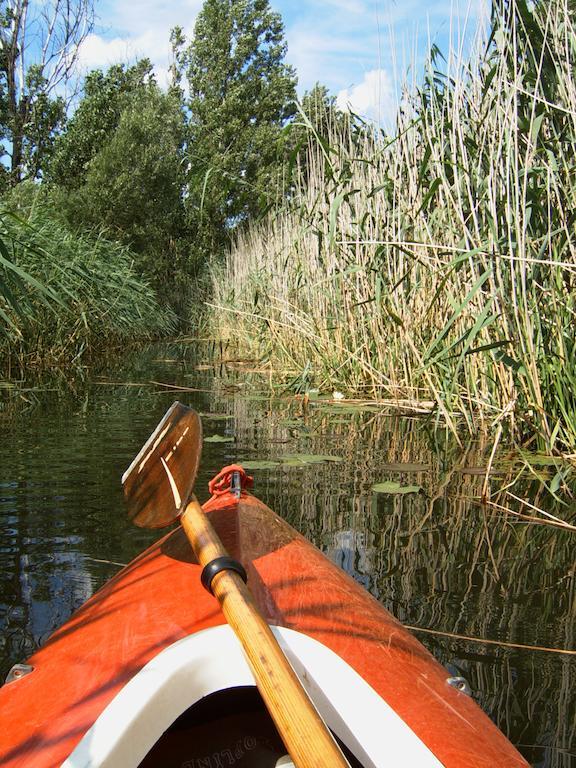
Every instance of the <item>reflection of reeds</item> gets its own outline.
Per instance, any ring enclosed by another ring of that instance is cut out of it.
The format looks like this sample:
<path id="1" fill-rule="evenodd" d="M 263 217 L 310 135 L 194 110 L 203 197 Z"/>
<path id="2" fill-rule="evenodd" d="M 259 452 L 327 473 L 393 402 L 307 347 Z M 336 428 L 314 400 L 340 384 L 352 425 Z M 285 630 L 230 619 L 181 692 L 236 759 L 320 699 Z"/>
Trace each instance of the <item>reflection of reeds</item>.
<path id="1" fill-rule="evenodd" d="M 256 493 L 365 586 L 404 623 L 449 634 L 493 640 L 496 644 L 425 633 L 418 636 L 442 662 L 455 664 L 468 679 L 479 703 L 533 762 L 551 768 L 569 768 L 569 751 L 574 749 L 575 657 L 507 646 L 497 642 L 576 650 L 574 623 L 576 604 L 574 560 L 574 532 L 523 520 L 481 504 L 480 497 L 491 445 L 471 444 L 462 451 L 456 443 L 427 428 L 424 421 L 366 412 L 348 413 L 311 404 L 306 417 L 295 418 L 300 411 L 296 402 L 275 403 L 273 410 L 237 395 L 233 400 L 216 398 L 217 408 L 228 412 L 237 439 L 232 459 L 274 458 L 295 450 L 338 455 L 345 460 L 339 464 L 256 472 Z M 506 488 L 515 479 L 514 494 L 561 518 L 571 515 L 530 472 L 518 475 L 518 464 L 496 455 L 491 480 L 493 499 L 516 512 L 524 512 L 524 506 L 509 497 Z M 421 494 L 378 496 L 371 492 L 373 483 L 389 479 L 423 487 Z"/>
<path id="2" fill-rule="evenodd" d="M 311 139 L 304 172 L 297 182 L 291 207 L 240 235 L 224 272 L 215 276 L 214 317 L 219 333 L 271 356 L 278 366 L 298 371 L 310 365 L 316 384 L 354 388 L 390 398 L 432 399 L 448 424 L 460 421 L 472 430 L 502 414 L 523 440 L 537 434 L 549 449 L 572 450 L 576 443 L 576 344 L 573 330 L 575 317 L 574 160 L 576 91 L 573 78 L 576 31 L 564 0 L 545 3 L 495 3 L 491 42 L 479 41 L 471 63 L 449 61 L 447 76 L 435 71 L 433 62 L 422 87 L 404 101 L 393 140 L 348 124 L 322 142 Z"/>

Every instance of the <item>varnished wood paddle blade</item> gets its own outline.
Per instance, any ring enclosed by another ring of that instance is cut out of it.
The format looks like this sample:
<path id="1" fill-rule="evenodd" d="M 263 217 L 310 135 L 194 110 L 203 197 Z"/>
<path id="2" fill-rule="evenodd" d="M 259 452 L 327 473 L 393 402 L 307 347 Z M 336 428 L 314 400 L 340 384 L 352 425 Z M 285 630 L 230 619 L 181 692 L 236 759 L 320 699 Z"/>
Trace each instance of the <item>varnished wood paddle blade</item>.
<path id="1" fill-rule="evenodd" d="M 137 526 L 149 528 L 159 528 L 169 525 L 178 517 L 191 495 L 201 455 L 202 439 L 201 423 L 197 412 L 175 401 L 124 474 L 122 480 L 129 516 Z"/>

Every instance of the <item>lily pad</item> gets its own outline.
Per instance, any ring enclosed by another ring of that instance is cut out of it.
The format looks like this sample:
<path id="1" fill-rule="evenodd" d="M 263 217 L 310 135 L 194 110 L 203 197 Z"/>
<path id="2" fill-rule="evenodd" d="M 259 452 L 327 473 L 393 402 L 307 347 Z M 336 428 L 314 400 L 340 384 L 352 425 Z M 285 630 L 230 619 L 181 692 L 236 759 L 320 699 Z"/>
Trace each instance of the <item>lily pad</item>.
<path id="1" fill-rule="evenodd" d="M 476 467 L 470 466 L 468 467 L 463 467 L 457 470 L 460 474 L 474 476 L 485 476 L 488 471 L 488 467 Z M 489 474 L 491 475 L 502 474 L 502 470 L 499 470 L 495 467 L 491 467 Z"/>
<path id="2" fill-rule="evenodd" d="M 561 464 L 562 460 L 557 457 L 540 454 L 527 454 L 522 456 L 521 457 L 527 465 L 536 466 L 557 466 Z"/>
<path id="3" fill-rule="evenodd" d="M 234 442 L 235 438 L 232 436 L 224 436 L 216 434 L 204 438 L 204 442 L 211 443 L 225 443 Z"/>
<path id="4" fill-rule="evenodd" d="M 253 460 L 241 461 L 239 462 L 242 467 L 247 470 L 264 469 L 272 469 L 281 466 L 280 462 L 272 460 Z"/>
<path id="5" fill-rule="evenodd" d="M 366 412 L 380 413 L 384 410 L 377 406 L 350 403 L 346 401 L 330 401 L 317 407 L 318 411 L 333 413 L 337 413 L 340 415 L 354 415 Z"/>
<path id="6" fill-rule="evenodd" d="M 409 463 L 390 463 L 388 464 L 379 464 L 380 469 L 392 472 L 413 473 L 431 471 L 431 464 Z"/>
<path id="7" fill-rule="evenodd" d="M 332 462 L 340 462 L 344 460 L 340 457 L 328 455 L 312 454 L 287 454 L 279 457 L 279 460 L 283 466 L 300 466 L 310 464 L 316 464 Z"/>
<path id="8" fill-rule="evenodd" d="M 409 485 L 403 486 L 399 483 L 394 481 L 385 481 L 385 482 L 374 484 L 371 489 L 376 493 L 389 494 L 402 494 L 417 493 L 422 490 L 421 486 L 415 485 Z"/>

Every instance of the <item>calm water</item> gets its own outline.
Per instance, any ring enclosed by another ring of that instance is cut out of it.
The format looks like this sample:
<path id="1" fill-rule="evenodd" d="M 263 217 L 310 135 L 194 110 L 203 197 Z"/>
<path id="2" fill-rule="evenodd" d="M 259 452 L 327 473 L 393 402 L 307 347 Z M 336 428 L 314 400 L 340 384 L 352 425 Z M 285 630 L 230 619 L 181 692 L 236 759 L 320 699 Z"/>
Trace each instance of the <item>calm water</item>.
<path id="1" fill-rule="evenodd" d="M 576 650 L 575 534 L 485 509 L 476 502 L 489 449 L 476 446 L 459 447 L 421 419 L 392 416 L 375 409 L 314 403 L 303 413 L 301 401 L 271 389 L 266 377 L 243 366 L 215 368 L 199 365 L 192 348 L 174 345 L 148 349 L 80 384 L 55 391 L 26 394 L 27 402 L 14 403 L 0 413 L 0 667 L 2 679 L 13 663 L 26 659 L 75 609 L 157 535 L 129 526 L 124 511 L 119 478 L 174 398 L 202 412 L 206 440 L 197 488 L 201 501 L 207 497 L 207 480 L 226 463 L 269 460 L 277 464 L 253 470 L 256 493 L 359 581 L 404 623 L 430 631 L 416 634 L 443 664 L 468 678 L 476 699 L 535 767 L 562 768 L 576 765 L 576 656 L 480 642 L 468 638 L 482 638 L 504 643 Z M 561 506 L 544 489 L 537 475 L 550 482 L 557 469 L 546 465 L 521 474 L 512 493 L 576 523 L 576 506 L 567 495 Z M 491 482 L 492 491 L 505 487 L 520 471 L 509 459 Z M 374 493 L 373 484 L 388 482 L 414 487 L 410 493 Z M 515 511 L 530 511 L 502 490 L 497 500 Z M 312 463 L 319 453 L 343 460 Z M 156 381 L 189 389 L 169 392 Z M 574 478 L 568 475 L 565 482 L 576 492 Z"/>

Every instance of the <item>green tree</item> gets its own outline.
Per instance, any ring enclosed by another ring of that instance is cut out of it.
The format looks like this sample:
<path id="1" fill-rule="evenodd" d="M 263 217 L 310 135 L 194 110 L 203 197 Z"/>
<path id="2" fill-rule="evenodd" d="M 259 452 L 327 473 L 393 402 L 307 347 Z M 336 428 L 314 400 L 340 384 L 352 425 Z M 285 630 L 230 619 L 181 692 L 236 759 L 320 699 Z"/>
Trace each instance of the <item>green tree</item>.
<path id="1" fill-rule="evenodd" d="M 184 234 L 183 180 L 181 155 L 184 132 L 184 121 L 180 103 L 170 94 L 164 93 L 156 86 L 135 97 L 122 113 L 118 127 L 108 142 L 90 163 L 81 197 L 88 213 L 88 220 L 96 226 L 104 226 L 107 232 L 130 247 L 141 256 L 137 265 L 141 272 L 149 276 L 159 289 L 172 287 L 177 271 L 185 269 L 179 240 Z"/>
<path id="2" fill-rule="evenodd" d="M 38 3 L 27 0 L 0 0 L 0 129 L 3 142 L 3 155 L 8 157 L 10 170 L 9 184 L 14 185 L 24 178 L 37 178 L 51 152 L 55 137 L 65 122 L 66 101 L 56 92 L 72 78 L 80 44 L 91 29 L 93 13 L 91 0 L 50 0 Z"/>
<path id="3" fill-rule="evenodd" d="M 282 128 L 295 112 L 295 73 L 284 61 L 286 46 L 280 14 L 272 11 L 267 0 L 206 0 L 198 16 L 192 41 L 186 49 L 180 34 L 175 57 L 188 80 L 190 119 L 188 141 L 188 206 L 199 230 L 208 236 L 212 248 L 229 227 L 257 213 L 273 194 L 277 186 L 281 159 L 280 144 Z"/>
<path id="4" fill-rule="evenodd" d="M 185 275 L 190 267 L 184 259 L 185 213 L 183 198 L 183 146 L 185 135 L 185 118 L 178 88 L 172 88 L 165 94 L 154 81 L 150 61 L 142 60 L 132 67 L 114 66 L 108 72 L 94 71 L 86 77 L 84 95 L 64 134 L 59 137 L 48 174 L 53 204 L 57 206 L 68 224 L 77 230 L 101 231 L 130 247 L 137 257 L 136 266 L 140 273 L 148 277 L 161 292 L 171 292 L 176 277 Z"/>
<path id="5" fill-rule="evenodd" d="M 112 66 L 106 73 L 99 70 L 92 71 L 86 76 L 83 86 L 83 96 L 73 116 L 68 122 L 66 132 L 56 139 L 53 157 L 47 170 L 47 179 L 67 189 L 79 189 L 86 181 L 90 163 L 109 141 L 119 125 L 122 114 L 137 94 L 144 94 L 155 86 L 152 73 L 152 63 L 147 59 L 143 59 L 130 68 L 122 64 Z"/>

